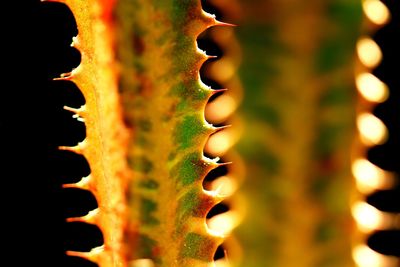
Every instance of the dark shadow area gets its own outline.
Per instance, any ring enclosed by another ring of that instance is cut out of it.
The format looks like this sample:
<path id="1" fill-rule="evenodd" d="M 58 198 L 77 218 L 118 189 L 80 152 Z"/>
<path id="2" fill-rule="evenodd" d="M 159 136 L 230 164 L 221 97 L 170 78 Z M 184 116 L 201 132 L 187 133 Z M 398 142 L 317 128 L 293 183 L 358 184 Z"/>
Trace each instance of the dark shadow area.
<path id="1" fill-rule="evenodd" d="M 65 251 L 71 243 L 67 237 L 79 238 L 87 236 L 87 246 L 100 243 L 102 239 L 98 234 L 90 235 L 90 231 L 83 227 L 79 230 L 72 231 L 66 222 L 66 217 L 70 215 L 86 213 L 83 209 L 92 209 L 97 205 L 94 199 L 90 196 L 61 188 L 63 183 L 78 181 L 90 172 L 85 159 L 70 152 L 58 150 L 58 146 L 73 145 L 85 138 L 85 125 L 72 117 L 72 113 L 63 109 L 64 105 L 79 107 L 84 103 L 83 97 L 77 88 L 70 82 L 52 81 L 62 73 L 69 72 L 80 63 L 80 53 L 70 46 L 72 39 L 77 33 L 76 24 L 72 14 L 66 6 L 58 3 L 42 3 L 38 0 L 22 0 L 20 1 L 7 1 L 2 7 L 3 15 L 2 28 L 2 64 L 5 69 L 2 73 L 2 87 L 0 101 L 0 123 L 3 159 L 1 163 L 3 187 L 2 201 L 3 205 L 2 215 L 3 229 L 2 239 L 6 248 L 3 261 L 12 266 L 53 266 L 62 267 L 73 266 L 77 267 L 94 265 L 83 260 L 65 256 Z M 72 247 L 85 245 L 75 240 Z"/>
<path id="2" fill-rule="evenodd" d="M 386 230 L 384 231 L 378 231 L 371 235 L 369 239 L 368 240 L 368 245 L 373 249 L 383 254 L 395 256 L 400 256 L 400 248 L 399 244 L 400 238 L 400 231 L 398 230 Z"/>
<path id="3" fill-rule="evenodd" d="M 64 242 L 65 246 L 68 250 L 82 252 L 89 252 L 93 248 L 103 245 L 103 237 L 100 229 L 96 226 L 85 223 L 77 222 L 71 222 L 66 225 L 64 234 Z"/>

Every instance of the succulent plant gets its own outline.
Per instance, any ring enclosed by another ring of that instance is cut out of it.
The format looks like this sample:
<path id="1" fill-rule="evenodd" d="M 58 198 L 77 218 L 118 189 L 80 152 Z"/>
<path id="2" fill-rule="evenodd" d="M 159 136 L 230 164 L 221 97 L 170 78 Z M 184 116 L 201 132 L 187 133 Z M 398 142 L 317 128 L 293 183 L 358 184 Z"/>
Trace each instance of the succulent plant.
<path id="1" fill-rule="evenodd" d="M 362 29 L 361 0 L 300 1 L 262 0 L 237 1 L 217 0 L 204 1 L 196 0 L 44 0 L 67 4 L 74 16 L 79 30 L 71 45 L 81 52 L 81 62 L 76 68 L 56 79 L 73 82 L 83 94 L 86 103 L 79 108 L 64 107 L 86 126 L 86 138 L 75 146 L 63 146 L 59 148 L 84 156 L 90 166 L 90 174 L 77 183 L 65 184 L 65 188 L 76 188 L 91 191 L 99 206 L 84 216 L 67 218 L 69 222 L 81 222 L 97 226 L 102 232 L 104 244 L 88 252 L 68 251 L 69 255 L 85 258 L 102 267 L 192 266 L 303 267 L 354 266 L 352 255 L 352 234 L 356 231 L 349 204 L 354 187 L 351 172 L 351 147 L 354 138 L 357 101 L 354 78 L 356 41 Z M 198 37 L 209 38 L 222 50 L 222 57 L 217 59 L 198 48 Z M 234 29 L 203 9 L 205 1 L 218 8 L 223 20 L 240 26 Z M 210 212 L 221 203 L 227 205 L 228 212 L 210 219 Z M 201 69 L 206 76 L 226 89 L 212 88 L 201 81 Z M 208 181 L 210 174 L 222 168 L 229 170 L 221 176 Z M 223 259 L 215 261 L 218 247 L 224 251 Z"/>
<path id="2" fill-rule="evenodd" d="M 81 52 L 81 64 L 71 72 L 62 75 L 60 79 L 73 81 L 83 93 L 86 103 L 79 109 L 65 108 L 74 112 L 77 119 L 84 121 L 86 128 L 86 139 L 74 147 L 61 147 L 86 156 L 92 173 L 79 182 L 67 186 L 90 190 L 97 199 L 98 208 L 83 217 L 69 219 L 97 225 L 103 233 L 104 245 L 89 252 L 69 252 L 95 262 L 102 266 L 125 266 L 147 258 L 157 266 L 211 266 L 216 249 L 223 237 L 209 232 L 205 222 L 207 212 L 223 198 L 216 192 L 210 192 L 203 189 L 202 182 L 207 172 L 219 166 L 218 159 L 209 159 L 203 155 L 203 149 L 208 136 L 219 129 L 207 123 L 204 118 L 204 108 L 210 96 L 216 92 L 202 83 L 199 77 L 199 69 L 208 56 L 196 47 L 196 37 L 210 26 L 225 25 L 203 11 L 199 1 L 160 1 L 156 3 L 145 1 L 72 1 L 61 1 L 68 5 L 76 19 L 79 33 L 73 40 L 73 46 Z"/>

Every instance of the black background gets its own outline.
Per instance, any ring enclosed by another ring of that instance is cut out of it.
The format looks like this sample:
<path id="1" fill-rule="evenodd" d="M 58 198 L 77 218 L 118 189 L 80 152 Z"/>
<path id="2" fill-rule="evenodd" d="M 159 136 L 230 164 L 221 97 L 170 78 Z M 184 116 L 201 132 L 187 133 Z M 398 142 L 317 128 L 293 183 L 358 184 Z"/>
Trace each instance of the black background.
<path id="1" fill-rule="evenodd" d="M 73 16 L 65 6 L 57 3 L 41 3 L 37 1 L 25 0 L 2 4 L 1 71 L 0 123 L 1 137 L 2 199 L 2 231 L 0 238 L 7 249 L 1 253 L 4 260 L 10 260 L 9 266 L 86 266 L 78 259 L 64 257 L 64 252 L 67 248 L 87 250 L 101 243 L 101 233 L 94 227 L 85 228 L 80 225 L 65 223 L 65 217 L 82 214 L 97 205 L 90 193 L 62 189 L 62 183 L 75 182 L 91 171 L 83 158 L 57 149 L 58 145 L 74 145 L 85 137 L 85 129 L 83 124 L 73 119 L 70 112 L 63 110 L 64 105 L 78 107 L 83 104 L 84 100 L 79 91 L 74 85 L 66 82 L 55 82 L 51 79 L 78 66 L 80 59 L 79 52 L 70 47 L 71 40 L 77 33 Z M 400 173 L 399 159 L 400 155 L 400 108 L 399 104 L 400 76 L 398 64 L 400 60 L 399 26 L 400 4 L 398 0 L 389 1 L 387 3 L 392 12 L 393 18 L 389 24 L 377 32 L 374 38 L 382 48 L 384 60 L 374 73 L 389 85 L 391 96 L 386 102 L 376 107 L 374 113 L 384 121 L 390 132 L 390 139 L 386 144 L 372 148 L 368 155 L 370 160 L 385 169 Z M 382 253 L 400 255 L 400 232 L 380 232 L 371 236 L 369 244 Z M 383 210 L 400 212 L 399 186 L 393 190 L 381 192 L 368 197 L 370 203 Z"/>

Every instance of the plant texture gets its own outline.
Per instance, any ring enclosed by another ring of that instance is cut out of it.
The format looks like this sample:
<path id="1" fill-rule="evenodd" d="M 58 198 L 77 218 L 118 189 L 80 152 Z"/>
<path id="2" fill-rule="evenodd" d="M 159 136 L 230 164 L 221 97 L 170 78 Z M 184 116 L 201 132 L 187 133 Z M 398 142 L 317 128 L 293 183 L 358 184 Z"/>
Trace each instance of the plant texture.
<path id="1" fill-rule="evenodd" d="M 67 220 L 95 225 L 102 231 L 104 244 L 88 252 L 68 251 L 69 255 L 85 258 L 102 267 L 196 267 L 204 266 L 230 267 L 355 267 L 352 251 L 357 230 L 350 209 L 353 189 L 351 149 L 356 131 L 357 97 L 354 81 L 356 42 L 362 30 L 362 1 L 358 0 L 245 0 L 46 0 L 67 4 L 76 19 L 78 34 L 71 43 L 81 54 L 81 62 L 76 68 L 55 80 L 73 81 L 85 97 L 85 104 L 79 108 L 64 107 L 86 125 L 86 138 L 75 146 L 59 147 L 83 155 L 89 164 L 90 174 L 77 183 L 63 185 L 90 191 L 96 198 L 98 207 L 82 217 L 72 217 Z M 213 44 L 219 58 L 200 49 L 207 40 Z M 204 11 L 205 3 L 215 7 L 222 19 Z M 232 25 L 218 20 L 239 24 L 238 28 L 226 27 Z M 203 80 L 216 84 L 207 86 Z"/>
<path id="2" fill-rule="evenodd" d="M 75 112 L 77 118 L 84 121 L 86 126 L 86 139 L 74 147 L 62 147 L 85 156 L 90 165 L 91 173 L 79 183 L 67 186 L 91 190 L 98 202 L 98 208 L 83 217 L 70 219 L 96 224 L 104 235 L 104 246 L 93 249 L 90 253 L 68 252 L 96 262 L 101 266 L 127 266 L 141 259 L 148 259 L 157 266 L 211 266 L 216 248 L 222 241 L 222 235 L 210 234 L 204 221 L 209 210 L 223 198 L 216 192 L 204 191 L 202 181 L 208 172 L 219 165 L 215 160 L 203 157 L 203 148 L 209 135 L 218 130 L 204 120 L 204 107 L 214 91 L 200 82 L 199 69 L 208 56 L 197 48 L 196 39 L 201 32 L 214 25 L 223 25 L 212 16 L 204 12 L 199 1 L 83 1 L 61 1 L 68 5 L 76 19 L 79 32 L 71 44 L 81 52 L 81 64 L 70 73 L 64 74 L 60 79 L 73 81 L 81 90 L 87 103 L 79 109 L 65 108 Z"/>
<path id="3" fill-rule="evenodd" d="M 235 31 L 242 51 L 242 60 L 239 70 L 240 86 L 244 88 L 244 96 L 238 113 L 245 127 L 237 147 L 245 162 L 246 178 L 238 192 L 243 196 L 246 213 L 243 221 L 234 232 L 242 249 L 243 258 L 232 266 L 354 266 L 351 254 L 352 242 L 351 235 L 355 230 L 350 211 L 349 201 L 352 189 L 350 150 L 353 138 L 356 98 L 354 83 L 354 70 L 355 44 L 362 26 L 361 1 L 238 1 L 236 8 L 226 1 L 214 0 L 215 4 L 227 18 L 240 25 Z M 218 74 L 215 67 L 215 80 L 223 79 L 225 73 Z M 230 84 L 235 84 L 233 77 Z"/>

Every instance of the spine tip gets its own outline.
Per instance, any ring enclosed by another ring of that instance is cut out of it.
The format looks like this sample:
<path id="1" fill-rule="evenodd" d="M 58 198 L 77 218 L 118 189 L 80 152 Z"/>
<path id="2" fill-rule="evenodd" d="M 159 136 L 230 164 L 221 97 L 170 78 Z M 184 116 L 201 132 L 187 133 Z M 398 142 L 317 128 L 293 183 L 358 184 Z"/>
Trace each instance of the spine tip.
<path id="1" fill-rule="evenodd" d="M 238 26 L 238 25 L 230 23 L 223 22 L 216 20 L 215 21 L 215 26 L 223 26 L 234 27 Z"/>

